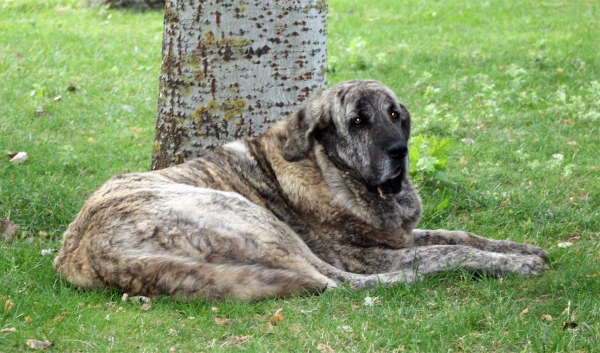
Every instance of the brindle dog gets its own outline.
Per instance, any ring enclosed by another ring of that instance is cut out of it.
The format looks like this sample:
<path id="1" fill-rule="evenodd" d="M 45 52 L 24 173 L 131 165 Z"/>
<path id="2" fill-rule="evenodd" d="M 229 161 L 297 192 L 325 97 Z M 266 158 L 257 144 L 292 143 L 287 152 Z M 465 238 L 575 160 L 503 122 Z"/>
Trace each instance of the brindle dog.
<path id="1" fill-rule="evenodd" d="M 117 287 L 130 294 L 167 295 L 196 298 L 255 300 L 275 296 L 283 297 L 302 292 L 317 293 L 346 281 L 354 288 L 372 287 L 382 282 L 412 281 L 425 274 L 460 268 L 491 275 L 507 274 L 534 275 L 544 269 L 547 252 L 537 247 L 510 242 L 485 239 L 463 231 L 415 230 L 421 215 L 421 201 L 407 175 L 407 148 L 410 126 L 409 112 L 389 88 L 376 81 L 351 81 L 339 84 L 316 95 L 287 120 L 276 124 L 261 136 L 233 142 L 186 163 L 158 171 L 120 175 L 108 181 L 92 195 L 64 235 L 64 243 L 55 261 L 56 270 L 68 281 L 82 288 Z"/>

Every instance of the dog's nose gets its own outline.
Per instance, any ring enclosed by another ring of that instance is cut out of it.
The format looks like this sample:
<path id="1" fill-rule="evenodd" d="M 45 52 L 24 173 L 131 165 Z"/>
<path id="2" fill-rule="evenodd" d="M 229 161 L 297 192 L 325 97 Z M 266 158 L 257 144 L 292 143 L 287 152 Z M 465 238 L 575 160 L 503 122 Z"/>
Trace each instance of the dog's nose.
<path id="1" fill-rule="evenodd" d="M 399 160 L 405 158 L 408 152 L 408 149 L 405 141 L 395 141 L 389 145 L 386 151 L 389 157 L 393 159 Z"/>

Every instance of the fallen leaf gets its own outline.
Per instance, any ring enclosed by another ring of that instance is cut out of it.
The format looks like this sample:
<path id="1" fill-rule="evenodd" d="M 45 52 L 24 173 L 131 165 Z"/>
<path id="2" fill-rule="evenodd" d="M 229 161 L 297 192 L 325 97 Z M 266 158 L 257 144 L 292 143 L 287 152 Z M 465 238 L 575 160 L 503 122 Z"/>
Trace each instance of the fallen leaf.
<path id="1" fill-rule="evenodd" d="M 41 341 L 33 339 L 26 340 L 26 344 L 29 348 L 37 350 L 45 350 L 45 349 L 54 345 L 54 342 L 45 341 Z"/>
<path id="2" fill-rule="evenodd" d="M 54 254 L 52 253 L 56 252 L 56 249 L 42 249 L 40 252 L 41 255 L 44 256 Z"/>
<path id="3" fill-rule="evenodd" d="M 21 53 L 17 53 L 16 56 L 19 60 L 20 61 L 22 61 L 24 57 L 25 56 Z"/>
<path id="4" fill-rule="evenodd" d="M 168 352 L 170 353 L 174 353 L 176 352 L 176 348 L 173 346 L 169 348 Z"/>
<path id="5" fill-rule="evenodd" d="M 2 239 L 6 241 L 9 241 L 13 239 L 15 235 L 19 230 L 19 228 L 16 224 L 11 221 L 2 219 L 0 219 L 0 234 L 2 235 Z"/>
<path id="6" fill-rule="evenodd" d="M 151 303 L 149 302 L 145 303 L 139 308 L 144 311 L 148 311 L 151 307 Z"/>
<path id="7" fill-rule="evenodd" d="M 580 198 L 581 201 L 588 201 L 589 195 L 589 193 L 585 193 L 581 195 Z"/>
<path id="8" fill-rule="evenodd" d="M 351 326 L 347 325 L 343 325 L 339 327 L 342 330 L 348 332 L 353 332 L 353 330 Z"/>
<path id="9" fill-rule="evenodd" d="M 550 315 L 542 315 L 541 320 L 542 321 L 553 322 L 553 317 Z"/>
<path id="10" fill-rule="evenodd" d="M 263 332 L 268 331 L 273 329 L 273 324 L 272 326 L 271 322 L 267 322 L 267 323 L 261 325 L 261 331 Z"/>
<path id="11" fill-rule="evenodd" d="M 469 163 L 468 162 L 466 158 L 465 157 L 461 157 L 460 159 L 460 163 L 461 165 L 465 165 Z"/>
<path id="12" fill-rule="evenodd" d="M 95 139 L 93 137 L 89 137 L 88 140 L 88 142 L 92 142 L 91 143 L 95 142 Z"/>
<path id="13" fill-rule="evenodd" d="M 566 248 L 572 246 L 573 244 L 574 243 L 566 242 L 560 242 L 562 243 L 558 243 L 558 247 L 562 248 Z"/>
<path id="14" fill-rule="evenodd" d="M 247 341 L 248 341 L 251 336 L 247 335 L 240 335 L 238 336 L 234 336 L 233 339 L 235 343 L 236 344 L 238 345 L 243 343 Z"/>
<path id="15" fill-rule="evenodd" d="M 565 330 L 570 329 L 574 329 L 578 327 L 577 323 L 573 322 L 563 322 L 562 329 Z"/>
<path id="16" fill-rule="evenodd" d="M 64 321 L 64 317 L 62 316 L 56 316 L 53 320 L 53 322 L 57 323 L 60 322 Z"/>
<path id="17" fill-rule="evenodd" d="M 556 154 L 552 154 L 552 157 L 556 159 L 562 160 L 564 157 L 564 155 L 559 153 L 554 153 Z"/>
<path id="18" fill-rule="evenodd" d="M 57 96 L 52 100 L 56 101 L 60 101 L 62 98 L 62 96 L 58 95 L 60 96 Z"/>
<path id="19" fill-rule="evenodd" d="M 559 73 L 563 73 L 564 71 L 564 69 L 559 67 L 558 69 L 557 67 L 556 71 Z"/>
<path id="20" fill-rule="evenodd" d="M 215 323 L 219 325 L 223 325 L 231 321 L 229 320 L 231 319 L 227 318 L 215 317 L 214 319 Z"/>
<path id="21" fill-rule="evenodd" d="M 115 312 L 116 314 L 122 312 L 124 309 L 124 307 L 118 307 L 116 311 Z"/>
<path id="22" fill-rule="evenodd" d="M 526 309 L 522 310 L 520 314 L 519 315 L 520 318 L 523 318 L 529 311 L 527 307 Z"/>
<path id="23" fill-rule="evenodd" d="M 22 163 L 28 159 L 28 156 L 26 152 L 20 151 L 22 152 L 19 152 L 11 158 L 10 163 L 14 164 L 18 164 Z"/>
<path id="24" fill-rule="evenodd" d="M 178 331 L 172 328 L 169 328 L 169 333 L 176 336 L 178 335 Z"/>
<path id="25" fill-rule="evenodd" d="M 467 137 L 460 140 L 464 143 L 470 144 L 474 144 L 476 142 L 471 138 Z"/>
<path id="26" fill-rule="evenodd" d="M 272 318 L 271 320 L 276 323 L 283 321 L 283 316 L 282 311 L 283 313 L 283 308 L 279 308 L 275 313 Z"/>
<path id="27" fill-rule="evenodd" d="M 0 333 L 12 333 L 17 332 L 17 329 L 13 327 L 9 328 L 5 328 L 0 330 Z"/>
<path id="28" fill-rule="evenodd" d="M 318 343 L 317 348 L 320 352 L 325 353 L 335 353 L 335 350 L 326 344 L 320 343 Z"/>
<path id="29" fill-rule="evenodd" d="M 366 297 L 365 297 L 363 305 L 368 306 L 374 306 L 372 305 L 377 304 L 381 303 L 380 299 L 377 297 L 371 298 L 373 297 L 368 296 Z"/>
<path id="30" fill-rule="evenodd" d="M 214 312 L 218 312 L 219 310 L 219 308 L 214 306 L 212 308 L 211 306 L 211 311 Z"/>
<path id="31" fill-rule="evenodd" d="M 6 299 L 4 307 L 4 311 L 9 311 L 14 307 L 14 303 L 9 299 Z"/>
<path id="32" fill-rule="evenodd" d="M 25 318 L 25 322 L 27 323 L 31 323 L 32 322 L 32 318 L 30 316 L 26 316 Z"/>

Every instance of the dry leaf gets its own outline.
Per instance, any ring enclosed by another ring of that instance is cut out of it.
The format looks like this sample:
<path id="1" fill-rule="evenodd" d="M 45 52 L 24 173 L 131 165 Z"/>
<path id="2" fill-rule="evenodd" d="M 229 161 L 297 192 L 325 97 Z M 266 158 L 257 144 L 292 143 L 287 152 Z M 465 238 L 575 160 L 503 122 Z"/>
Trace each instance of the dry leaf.
<path id="1" fill-rule="evenodd" d="M 542 315 L 541 320 L 542 321 L 553 322 L 553 317 L 550 315 Z"/>
<path id="2" fill-rule="evenodd" d="M 475 142 L 472 138 L 468 137 L 461 139 L 461 141 L 467 144 L 474 144 Z"/>
<path id="3" fill-rule="evenodd" d="M 271 322 L 267 322 L 267 323 L 261 325 L 261 331 L 263 332 L 268 331 L 273 329 L 273 324 L 272 326 Z"/>
<path id="4" fill-rule="evenodd" d="M 58 95 L 60 96 L 57 96 L 52 100 L 56 101 L 60 101 L 62 98 L 62 96 Z"/>
<path id="5" fill-rule="evenodd" d="M 32 318 L 30 316 L 26 316 L 25 318 L 25 322 L 27 323 L 31 323 L 32 322 Z"/>
<path id="6" fill-rule="evenodd" d="M 4 311 L 9 311 L 14 307 L 14 303 L 9 299 L 6 299 L 4 307 Z"/>
<path id="7" fill-rule="evenodd" d="M 26 340 L 26 344 L 29 348 L 37 350 L 45 350 L 45 349 L 54 345 L 54 342 L 45 341 L 41 341 L 33 339 Z"/>
<path id="8" fill-rule="evenodd" d="M 0 330 L 0 333 L 10 333 L 17 332 L 17 329 L 13 327 L 9 328 L 5 328 Z"/>
<path id="9" fill-rule="evenodd" d="M 580 200 L 583 201 L 588 201 L 589 197 L 589 192 L 587 193 L 585 193 L 580 196 Z"/>
<path id="10" fill-rule="evenodd" d="M 60 322 L 64 321 L 64 317 L 62 316 L 56 316 L 53 320 L 53 322 L 57 323 Z"/>
<path id="11" fill-rule="evenodd" d="M 40 252 L 41 255 L 44 256 L 53 254 L 56 250 L 57 249 L 42 249 Z"/>
<path id="12" fill-rule="evenodd" d="M 339 327 L 342 330 L 348 332 L 353 332 L 353 330 L 351 326 L 347 325 L 343 325 Z"/>
<path id="13" fill-rule="evenodd" d="M 563 322 L 562 329 L 565 330 L 570 329 L 574 329 L 578 327 L 577 323 L 573 322 Z"/>
<path id="14" fill-rule="evenodd" d="M 527 308 L 523 310 L 519 315 L 520 318 L 522 318 L 530 311 Z"/>
<path id="15" fill-rule="evenodd" d="M 118 307 L 116 311 L 115 310 L 115 314 L 122 312 L 124 309 L 123 307 Z"/>
<path id="16" fill-rule="evenodd" d="M 219 308 L 214 306 L 212 308 L 211 306 L 211 311 L 214 312 L 218 312 L 219 310 Z"/>
<path id="17" fill-rule="evenodd" d="M 169 328 L 169 333 L 176 336 L 178 335 L 178 331 L 172 328 Z"/>
<path id="18" fill-rule="evenodd" d="M 283 313 L 283 308 L 279 308 L 275 313 L 272 318 L 271 320 L 276 323 L 283 321 L 283 316 L 282 311 Z"/>
<path id="19" fill-rule="evenodd" d="M 564 69 L 559 67 L 558 69 L 557 67 L 556 71 L 559 73 L 563 73 L 564 71 Z"/>
<path id="20" fill-rule="evenodd" d="M 562 160 L 564 157 L 564 155 L 559 153 L 555 153 L 557 154 L 552 154 L 552 157 L 556 159 Z"/>
<path id="21" fill-rule="evenodd" d="M 2 235 L 2 239 L 6 241 L 9 241 L 13 239 L 15 235 L 19 230 L 19 228 L 16 224 L 11 221 L 2 219 L 0 219 L 0 234 Z"/>
<path id="22" fill-rule="evenodd" d="M 467 165 L 468 163 L 467 159 L 465 157 L 461 157 L 460 160 L 460 164 L 463 165 Z"/>
<path id="23" fill-rule="evenodd" d="M 174 353 L 176 352 L 176 348 L 173 346 L 169 348 L 168 352 L 170 353 Z"/>
<path id="24" fill-rule="evenodd" d="M 26 152 L 21 152 L 23 151 L 19 152 L 11 158 L 10 163 L 14 164 L 18 164 L 22 163 L 27 160 L 28 156 Z"/>
<path id="25" fill-rule="evenodd" d="M 562 243 L 558 243 L 558 247 L 562 248 L 566 248 L 571 246 L 574 244 L 570 242 L 560 242 Z"/>
<path id="26" fill-rule="evenodd" d="M 320 343 L 317 345 L 317 349 L 322 353 L 335 353 L 335 350 L 326 344 Z"/>
<path id="27" fill-rule="evenodd" d="M 373 297 L 367 296 L 364 300 L 364 304 L 362 305 L 369 306 L 373 306 L 373 305 L 381 303 L 380 299 L 377 297 L 371 298 Z"/>
<path id="28" fill-rule="evenodd" d="M 149 302 L 145 303 L 139 308 L 144 311 L 148 311 L 151 307 L 151 303 Z"/>
<path id="29" fill-rule="evenodd" d="M 235 336 L 233 337 L 233 341 L 238 345 L 243 343 L 247 341 L 248 341 L 251 336 L 247 335 L 238 335 L 240 336 Z"/>
<path id="30" fill-rule="evenodd" d="M 229 320 L 231 319 L 227 318 L 215 317 L 214 319 L 215 323 L 219 325 L 223 325 L 231 321 Z"/>

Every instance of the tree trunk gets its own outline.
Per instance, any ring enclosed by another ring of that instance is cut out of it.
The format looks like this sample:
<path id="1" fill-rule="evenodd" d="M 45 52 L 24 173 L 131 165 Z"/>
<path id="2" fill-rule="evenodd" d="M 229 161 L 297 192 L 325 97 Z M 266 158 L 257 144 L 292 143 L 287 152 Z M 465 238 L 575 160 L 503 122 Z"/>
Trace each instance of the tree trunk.
<path id="1" fill-rule="evenodd" d="M 326 26 L 327 0 L 167 0 L 164 20 L 163 59 L 160 79 L 157 126 L 153 152 L 152 169 L 158 169 L 183 162 L 227 141 L 263 133 L 272 122 L 282 119 L 295 110 L 310 95 L 326 87 Z"/>
<path id="2" fill-rule="evenodd" d="M 165 6 L 165 0 L 88 0 L 89 6 L 103 6 L 107 5 L 111 8 L 124 9 L 143 10 L 158 9 L 163 9 Z"/>

